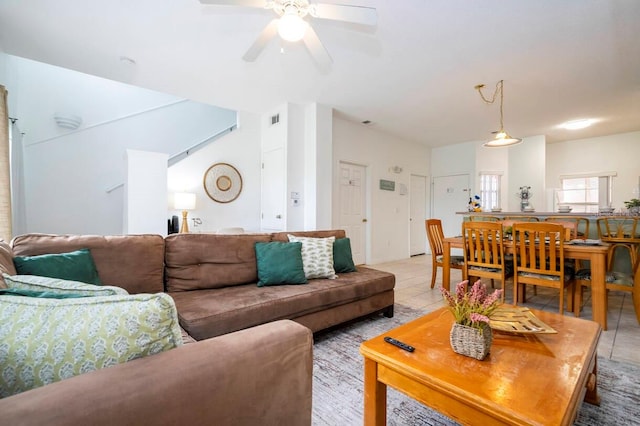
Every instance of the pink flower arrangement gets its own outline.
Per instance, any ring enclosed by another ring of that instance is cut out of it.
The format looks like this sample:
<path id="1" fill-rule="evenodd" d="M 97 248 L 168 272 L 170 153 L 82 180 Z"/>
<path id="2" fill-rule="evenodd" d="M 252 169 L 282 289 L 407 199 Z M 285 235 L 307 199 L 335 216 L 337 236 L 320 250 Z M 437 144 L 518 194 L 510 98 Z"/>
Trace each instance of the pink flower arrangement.
<path id="1" fill-rule="evenodd" d="M 444 298 L 455 318 L 456 323 L 463 325 L 473 327 L 482 330 L 484 324 L 489 324 L 490 316 L 493 312 L 500 304 L 502 290 L 497 289 L 489 295 L 485 286 L 479 279 L 472 286 L 470 291 L 468 291 L 469 280 L 465 280 L 456 285 L 455 297 L 448 290 L 441 288 Z"/>

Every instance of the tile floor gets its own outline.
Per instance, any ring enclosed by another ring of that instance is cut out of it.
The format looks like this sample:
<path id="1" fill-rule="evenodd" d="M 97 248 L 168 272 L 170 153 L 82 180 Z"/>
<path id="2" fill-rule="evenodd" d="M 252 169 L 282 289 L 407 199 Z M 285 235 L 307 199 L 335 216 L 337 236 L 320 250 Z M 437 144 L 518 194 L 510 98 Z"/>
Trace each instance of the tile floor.
<path id="1" fill-rule="evenodd" d="M 419 255 L 408 259 L 371 265 L 374 268 L 390 272 L 396 275 L 395 301 L 400 304 L 419 309 L 424 309 L 428 312 L 444 305 L 441 294 L 438 289 L 441 285 L 442 272 L 438 269 L 436 285 L 434 289 L 430 289 L 431 275 L 431 255 Z M 610 359 L 640 364 L 640 326 L 637 320 L 630 293 L 616 292 L 610 292 L 608 303 L 608 330 L 603 332 L 600 339 L 598 350 L 599 355 Z M 538 288 L 538 295 L 528 293 L 526 306 L 554 312 L 558 311 L 558 293 L 552 289 Z M 585 289 L 585 300 L 587 305 L 581 314 L 582 318 L 591 319 L 589 292 Z M 451 269 L 451 280 L 452 286 L 461 280 L 461 271 Z M 511 300 L 511 282 L 507 280 L 507 301 Z"/>

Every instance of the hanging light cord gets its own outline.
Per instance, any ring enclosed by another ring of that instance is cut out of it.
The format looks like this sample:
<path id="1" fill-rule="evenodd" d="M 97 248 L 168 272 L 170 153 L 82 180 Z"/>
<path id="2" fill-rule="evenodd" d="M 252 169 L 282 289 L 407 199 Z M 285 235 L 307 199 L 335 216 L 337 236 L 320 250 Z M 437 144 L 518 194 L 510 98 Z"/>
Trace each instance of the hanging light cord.
<path id="1" fill-rule="evenodd" d="M 479 93 L 483 101 L 487 104 L 492 104 L 495 102 L 498 92 L 500 92 L 500 132 L 502 132 L 504 128 L 503 121 L 503 80 L 500 80 L 496 85 L 494 93 L 490 101 L 484 96 L 482 92 L 482 88 L 484 88 L 484 84 L 482 84 L 475 86 Z"/>

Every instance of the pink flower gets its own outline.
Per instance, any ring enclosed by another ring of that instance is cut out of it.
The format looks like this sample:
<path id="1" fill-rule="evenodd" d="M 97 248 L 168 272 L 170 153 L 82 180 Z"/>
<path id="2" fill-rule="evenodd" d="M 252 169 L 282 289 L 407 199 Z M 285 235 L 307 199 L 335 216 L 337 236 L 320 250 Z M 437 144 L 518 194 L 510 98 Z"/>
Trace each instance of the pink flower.
<path id="1" fill-rule="evenodd" d="M 456 285 L 456 300 L 458 303 L 462 301 L 467 291 L 467 289 L 469 281 L 467 280 L 461 282 Z"/>
<path id="2" fill-rule="evenodd" d="M 470 296 L 470 303 L 475 304 L 481 303 L 484 301 L 486 294 L 486 288 L 481 282 L 481 280 L 477 280 L 472 286 L 472 290 Z"/>
<path id="3" fill-rule="evenodd" d="M 480 322 L 489 323 L 489 317 L 486 316 L 481 314 L 477 313 L 474 312 L 469 315 L 470 319 L 473 323 L 478 323 Z"/>
<path id="4" fill-rule="evenodd" d="M 454 316 L 456 323 L 481 329 L 484 323 L 489 323 L 491 315 L 501 302 L 502 290 L 496 290 L 490 294 L 480 280 L 477 280 L 470 289 L 468 287 L 469 281 L 462 281 L 456 285 L 456 293 L 454 297 L 448 290 L 441 288 L 441 291 L 446 302 Z"/>
<path id="5" fill-rule="evenodd" d="M 503 290 L 501 289 L 496 289 L 495 291 L 486 298 L 482 304 L 484 308 L 490 308 L 493 304 L 497 302 L 497 301 L 501 296 Z"/>
<path id="6" fill-rule="evenodd" d="M 445 299 L 450 306 L 454 306 L 456 302 L 452 296 L 451 295 L 449 291 L 444 288 L 442 288 L 440 289 Z"/>

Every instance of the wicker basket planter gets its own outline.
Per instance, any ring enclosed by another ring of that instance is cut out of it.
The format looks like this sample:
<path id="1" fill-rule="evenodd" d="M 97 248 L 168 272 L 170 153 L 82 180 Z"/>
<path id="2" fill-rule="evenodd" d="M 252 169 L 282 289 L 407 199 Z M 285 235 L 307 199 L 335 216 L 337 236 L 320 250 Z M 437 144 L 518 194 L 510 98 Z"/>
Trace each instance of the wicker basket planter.
<path id="1" fill-rule="evenodd" d="M 450 343 L 452 348 L 456 353 L 477 359 L 482 360 L 488 355 L 492 342 L 492 330 L 487 324 L 483 324 L 482 334 L 479 329 L 455 323 L 454 323 L 450 332 Z"/>

